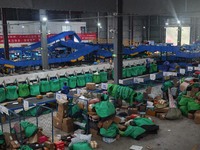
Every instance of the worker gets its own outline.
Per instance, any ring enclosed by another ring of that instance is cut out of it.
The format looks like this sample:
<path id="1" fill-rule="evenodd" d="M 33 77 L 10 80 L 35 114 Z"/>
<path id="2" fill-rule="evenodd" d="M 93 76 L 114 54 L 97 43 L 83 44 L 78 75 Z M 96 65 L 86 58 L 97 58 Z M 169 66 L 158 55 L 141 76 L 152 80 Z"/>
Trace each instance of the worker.
<path id="1" fill-rule="evenodd" d="M 146 70 L 147 74 L 150 74 L 150 64 L 149 59 L 146 59 Z"/>
<path id="2" fill-rule="evenodd" d="M 64 85 L 61 91 L 61 93 L 68 95 L 69 93 L 70 88 L 68 87 L 66 82 L 64 82 Z"/>

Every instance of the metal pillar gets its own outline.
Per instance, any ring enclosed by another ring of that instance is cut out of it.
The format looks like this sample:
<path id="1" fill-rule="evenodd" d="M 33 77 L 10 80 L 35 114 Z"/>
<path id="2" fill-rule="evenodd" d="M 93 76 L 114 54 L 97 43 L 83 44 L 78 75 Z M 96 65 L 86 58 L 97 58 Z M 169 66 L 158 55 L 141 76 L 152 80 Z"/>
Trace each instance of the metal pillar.
<path id="1" fill-rule="evenodd" d="M 123 11 L 123 0 L 116 0 L 117 12 L 115 15 L 115 26 L 114 43 L 114 83 L 117 84 L 119 83 L 119 79 L 123 78 L 122 77 L 123 61 L 122 57 L 122 53 L 123 43 L 122 45 L 123 39 L 123 19 L 122 15 Z"/>
<path id="2" fill-rule="evenodd" d="M 5 59 L 9 60 L 9 48 L 8 33 L 7 24 L 6 9 L 5 8 L 1 8 L 1 12 L 2 24 L 3 32 L 4 46 L 4 55 Z"/>
<path id="3" fill-rule="evenodd" d="M 178 37 L 177 41 L 178 39 L 177 44 L 179 46 L 181 46 L 181 37 L 182 29 L 180 25 L 178 28 Z"/>
<path id="4" fill-rule="evenodd" d="M 110 29 L 109 25 L 110 27 L 109 20 L 110 22 L 109 13 L 107 13 L 106 24 L 107 28 L 106 26 L 107 32 L 107 43 L 109 43 L 110 35 Z"/>
<path id="5" fill-rule="evenodd" d="M 97 14 L 97 43 L 99 43 L 100 29 L 100 27 L 99 22 L 100 24 L 99 15 L 99 11 Z"/>
<path id="6" fill-rule="evenodd" d="M 39 11 L 40 15 L 40 23 L 41 39 L 41 46 L 42 62 L 42 67 L 43 69 L 47 69 L 49 68 L 48 63 L 48 56 L 47 41 L 47 21 L 44 21 L 43 18 L 46 17 L 46 12 L 45 10 L 41 10 Z"/>
<path id="7" fill-rule="evenodd" d="M 148 20 L 148 32 L 147 30 L 148 34 L 147 32 L 148 36 L 148 38 L 147 36 L 148 40 L 150 40 L 151 35 L 150 37 L 151 24 L 151 20 L 149 19 L 151 19 L 149 15 Z"/>

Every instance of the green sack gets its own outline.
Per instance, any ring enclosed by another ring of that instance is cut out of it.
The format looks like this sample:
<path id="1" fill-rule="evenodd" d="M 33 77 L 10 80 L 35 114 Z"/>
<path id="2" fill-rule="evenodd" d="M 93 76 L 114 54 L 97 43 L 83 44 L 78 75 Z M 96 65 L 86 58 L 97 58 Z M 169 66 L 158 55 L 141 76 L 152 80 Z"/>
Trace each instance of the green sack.
<path id="1" fill-rule="evenodd" d="M 185 106 L 189 103 L 187 102 L 194 101 L 194 99 L 189 97 L 183 96 L 182 97 L 180 101 L 179 100 L 179 105 L 184 106 Z"/>
<path id="2" fill-rule="evenodd" d="M 147 118 L 135 118 L 133 121 L 136 125 L 140 127 L 144 125 L 156 125 L 152 122 L 153 121 Z"/>
<path id="3" fill-rule="evenodd" d="M 77 75 L 77 86 L 82 87 L 86 85 L 85 76 L 86 75 Z"/>
<path id="4" fill-rule="evenodd" d="M 136 66 L 135 67 L 131 67 L 131 71 L 132 77 L 139 75 L 138 74 L 138 70 Z"/>
<path id="5" fill-rule="evenodd" d="M 18 98 L 17 87 L 18 86 L 7 86 L 6 89 L 6 99 L 9 100 L 14 100 Z"/>
<path id="6" fill-rule="evenodd" d="M 122 77 L 123 79 L 127 77 L 127 70 L 128 69 L 124 68 L 122 70 Z"/>
<path id="7" fill-rule="evenodd" d="M 56 92 L 60 90 L 61 86 L 60 88 L 60 83 L 59 79 L 54 79 L 56 80 L 50 80 L 50 88 L 52 92 Z"/>
<path id="8" fill-rule="evenodd" d="M 64 83 L 66 83 L 68 87 L 69 83 L 68 84 L 69 80 L 70 79 L 66 78 L 63 77 L 59 79 L 60 83 L 60 87 L 61 91 L 64 85 Z"/>
<path id="9" fill-rule="evenodd" d="M 0 103 L 5 101 L 6 99 L 6 92 L 4 88 L 0 88 Z"/>
<path id="10" fill-rule="evenodd" d="M 135 139 L 139 136 L 145 133 L 146 131 L 146 130 L 138 126 L 128 126 L 128 128 L 124 131 L 126 132 L 120 132 L 121 135 L 127 137 L 129 136 Z"/>
<path id="11" fill-rule="evenodd" d="M 101 81 L 100 74 L 93 74 L 93 82 L 97 84 L 101 83 Z"/>
<path id="12" fill-rule="evenodd" d="M 167 113 L 166 115 L 166 119 L 173 120 L 180 119 L 182 117 L 181 112 L 178 108 L 170 108 Z"/>
<path id="13" fill-rule="evenodd" d="M 150 64 L 150 73 L 152 73 L 157 72 L 158 66 L 157 68 L 157 64 Z"/>
<path id="14" fill-rule="evenodd" d="M 5 140 L 3 139 L 1 140 L 0 141 L 0 145 L 5 143 Z M 2 137 L 3 133 L 0 129 L 0 137 L 1 135 Z"/>
<path id="15" fill-rule="evenodd" d="M 128 68 L 126 68 L 127 74 L 126 73 L 128 79 L 129 78 L 132 76 L 132 68 L 130 67 Z"/>
<path id="16" fill-rule="evenodd" d="M 45 93 L 50 91 L 51 90 L 50 87 L 50 82 L 48 81 L 40 81 L 40 88 L 41 92 Z"/>
<path id="17" fill-rule="evenodd" d="M 143 94 L 139 92 L 138 94 L 137 92 L 137 97 L 136 95 L 135 99 L 137 102 L 142 102 L 144 98 Z"/>
<path id="18" fill-rule="evenodd" d="M 91 146 L 88 142 L 77 142 L 79 143 L 72 144 L 69 148 L 69 150 L 93 150 Z"/>
<path id="19" fill-rule="evenodd" d="M 106 94 L 102 94 L 101 97 L 101 101 L 108 101 L 109 100 L 109 96 Z"/>
<path id="20" fill-rule="evenodd" d="M 182 106 L 179 108 L 184 116 L 188 116 L 188 111 L 187 106 Z"/>
<path id="21" fill-rule="evenodd" d="M 81 110 L 77 104 L 73 106 L 72 105 L 71 113 L 70 111 L 71 116 L 73 116 L 77 113 L 81 111 Z"/>
<path id="22" fill-rule="evenodd" d="M 85 74 L 85 79 L 86 83 L 90 83 L 93 82 L 93 74 Z"/>
<path id="23" fill-rule="evenodd" d="M 19 150 L 34 150 L 27 145 L 24 145 L 22 146 L 21 146 Z"/>
<path id="24" fill-rule="evenodd" d="M 25 136 L 28 138 L 35 134 L 36 133 L 38 128 L 37 127 L 37 126 L 29 122 L 25 121 L 21 121 L 20 124 L 23 128 L 25 131 Z"/>
<path id="25" fill-rule="evenodd" d="M 190 112 L 191 111 L 195 111 L 200 110 L 200 104 L 199 104 L 194 101 L 189 101 L 188 104 L 188 111 Z"/>
<path id="26" fill-rule="evenodd" d="M 72 88 L 76 88 L 77 84 L 77 77 L 75 76 L 70 76 L 69 78 L 68 76 L 69 82 L 69 87 Z"/>
<path id="27" fill-rule="evenodd" d="M 30 95 L 32 96 L 36 96 L 40 94 L 40 84 L 39 83 L 35 83 L 31 85 L 30 86 Z"/>
<path id="28" fill-rule="evenodd" d="M 108 128 L 109 129 L 102 128 L 100 129 L 100 133 L 103 137 L 112 138 L 116 137 L 118 133 L 118 127 L 116 123 L 112 123 Z"/>
<path id="29" fill-rule="evenodd" d="M 111 102 L 107 101 L 102 101 L 100 102 L 95 104 L 94 107 L 98 116 L 102 118 L 105 118 L 114 114 L 115 114 L 115 108 L 113 104 Z"/>
<path id="30" fill-rule="evenodd" d="M 29 86 L 28 84 L 19 84 L 18 87 L 19 96 L 22 97 L 26 97 L 30 95 Z"/>
<path id="31" fill-rule="evenodd" d="M 108 73 L 106 72 L 100 72 L 100 77 L 101 83 L 107 82 L 108 80 Z"/>
<path id="32" fill-rule="evenodd" d="M 169 90 L 167 89 L 173 87 L 173 82 L 172 81 L 169 81 L 165 82 L 162 86 L 162 90 L 165 92 Z"/>

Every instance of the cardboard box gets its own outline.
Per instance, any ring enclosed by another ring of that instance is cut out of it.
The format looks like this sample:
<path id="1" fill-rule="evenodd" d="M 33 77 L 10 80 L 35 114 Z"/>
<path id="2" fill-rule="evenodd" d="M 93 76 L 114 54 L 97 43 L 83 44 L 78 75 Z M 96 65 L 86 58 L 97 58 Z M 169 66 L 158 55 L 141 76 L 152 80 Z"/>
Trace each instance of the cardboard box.
<path id="1" fill-rule="evenodd" d="M 66 102 L 64 103 L 60 104 L 62 103 L 58 103 L 58 108 L 57 117 L 61 119 L 66 118 L 67 117 L 68 109 L 68 103 Z"/>
<path id="2" fill-rule="evenodd" d="M 194 121 L 196 124 L 200 124 L 200 110 L 199 110 L 195 112 L 194 117 Z"/>
<path id="3" fill-rule="evenodd" d="M 98 131 L 99 130 L 97 130 L 90 128 L 90 134 L 92 134 L 92 137 L 95 138 L 100 139 L 101 137 Z"/>
<path id="4" fill-rule="evenodd" d="M 94 83 L 87 83 L 86 85 L 86 89 L 89 90 L 95 90 L 96 88 L 96 84 Z"/>
<path id="5" fill-rule="evenodd" d="M 184 83 L 180 84 L 180 91 L 182 92 L 186 90 L 189 85 L 190 84 L 186 82 L 182 82 Z"/>
<path id="6" fill-rule="evenodd" d="M 134 114 L 138 114 L 138 108 L 128 108 L 128 115 Z"/>
<path id="7" fill-rule="evenodd" d="M 38 135 L 36 133 L 35 135 L 29 138 L 28 143 L 32 143 L 31 144 L 39 142 L 38 141 Z"/>
<path id="8" fill-rule="evenodd" d="M 16 141 L 11 141 L 10 146 L 12 149 L 16 149 L 20 148 L 20 146 L 19 142 L 15 140 Z"/>
<path id="9" fill-rule="evenodd" d="M 120 118 L 116 116 L 115 116 L 113 120 L 113 122 L 116 122 L 114 123 L 119 124 L 121 122 L 121 118 Z"/>
<path id="10" fill-rule="evenodd" d="M 119 130 L 124 131 L 125 131 L 127 127 L 124 125 L 118 124 L 118 126 Z"/>
<path id="11" fill-rule="evenodd" d="M 62 130 L 69 133 L 74 131 L 73 119 L 68 117 L 68 118 L 63 119 L 62 128 Z"/>
<path id="12" fill-rule="evenodd" d="M 148 109 L 147 108 L 146 115 L 152 116 L 156 116 L 156 112 L 154 110 Z"/>
<path id="13" fill-rule="evenodd" d="M 6 132 L 4 134 L 5 141 L 8 148 L 11 144 L 11 141 L 13 141 L 13 138 L 10 133 Z"/>
<path id="14" fill-rule="evenodd" d="M 98 124 L 99 129 L 100 128 L 103 128 L 108 129 L 113 122 L 113 119 L 111 119 L 104 121 L 100 121 Z"/>
<path id="15" fill-rule="evenodd" d="M 53 119 L 53 125 L 55 128 L 62 129 L 62 119 L 58 118 L 56 117 L 58 116 L 54 116 Z"/>
<path id="16" fill-rule="evenodd" d="M 49 98 L 54 97 L 54 93 L 53 92 L 49 92 L 45 94 L 47 95 L 46 96 Z"/>

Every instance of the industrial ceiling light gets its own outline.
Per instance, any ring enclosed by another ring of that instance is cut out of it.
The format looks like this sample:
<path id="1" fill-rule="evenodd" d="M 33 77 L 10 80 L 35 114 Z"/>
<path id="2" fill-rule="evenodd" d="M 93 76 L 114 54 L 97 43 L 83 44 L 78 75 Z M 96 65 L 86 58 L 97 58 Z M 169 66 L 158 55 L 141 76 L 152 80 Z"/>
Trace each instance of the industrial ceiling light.
<path id="1" fill-rule="evenodd" d="M 144 27 L 143 25 L 143 29 L 146 29 L 145 25 Z"/>
<path id="2" fill-rule="evenodd" d="M 170 23 L 166 22 L 165 25 L 168 26 L 169 24 Z"/>
<path id="3" fill-rule="evenodd" d="M 100 28 L 101 24 L 99 21 L 97 24 Z"/>
<path id="4" fill-rule="evenodd" d="M 69 21 L 67 20 L 66 19 L 65 24 L 69 24 Z"/>
<path id="5" fill-rule="evenodd" d="M 177 20 L 177 24 L 181 24 L 180 20 Z"/>
<path id="6" fill-rule="evenodd" d="M 42 20 L 42 21 L 46 22 L 47 21 L 47 17 L 43 17 Z"/>
<path id="7" fill-rule="evenodd" d="M 22 25 L 22 28 L 24 28 L 24 25 Z"/>

